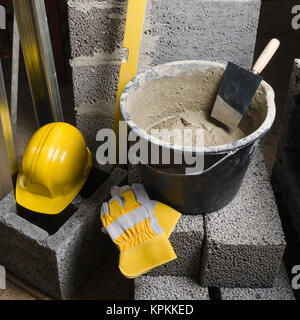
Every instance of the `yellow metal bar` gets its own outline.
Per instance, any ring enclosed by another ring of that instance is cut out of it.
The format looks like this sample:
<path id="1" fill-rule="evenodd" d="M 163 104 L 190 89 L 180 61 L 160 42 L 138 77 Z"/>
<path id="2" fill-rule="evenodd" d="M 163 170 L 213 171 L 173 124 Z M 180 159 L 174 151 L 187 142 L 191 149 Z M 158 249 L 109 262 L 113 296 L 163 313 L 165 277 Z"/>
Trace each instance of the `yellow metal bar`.
<path id="1" fill-rule="evenodd" d="M 133 79 L 136 75 L 137 71 L 138 62 L 140 46 L 142 35 L 146 3 L 146 0 L 128 0 L 127 16 L 125 29 L 123 46 L 128 49 L 128 58 L 126 62 L 122 61 L 120 69 L 118 89 L 116 102 L 114 124 L 114 130 L 118 140 L 119 132 L 119 121 L 121 120 L 121 116 L 119 106 L 120 97 L 123 90 L 129 81 Z"/>
<path id="2" fill-rule="evenodd" d="M 0 62 L 0 118 L 2 126 L 4 140 L 5 142 L 7 156 L 10 168 L 10 173 L 12 177 L 18 170 L 18 165 L 14 142 L 10 116 L 7 99 L 5 86 L 2 69 L 1 60 Z"/>
<path id="3" fill-rule="evenodd" d="M 10 167 L 8 161 L 7 154 L 6 145 L 2 128 L 2 123 L 0 120 L 0 200 L 8 194 L 13 188 L 12 179 L 10 173 Z"/>

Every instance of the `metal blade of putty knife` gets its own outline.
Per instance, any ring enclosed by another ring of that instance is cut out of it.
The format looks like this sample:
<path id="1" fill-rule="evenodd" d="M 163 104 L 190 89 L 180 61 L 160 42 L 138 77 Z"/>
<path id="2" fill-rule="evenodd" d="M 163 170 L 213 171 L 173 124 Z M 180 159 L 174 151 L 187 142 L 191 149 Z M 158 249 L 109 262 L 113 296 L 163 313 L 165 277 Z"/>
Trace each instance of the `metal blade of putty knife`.
<path id="1" fill-rule="evenodd" d="M 277 39 L 272 39 L 262 53 L 255 64 L 251 71 L 250 71 L 231 62 L 229 62 L 225 71 L 223 77 L 215 103 L 211 115 L 214 118 L 229 127 L 237 127 L 243 116 L 250 104 L 263 78 L 258 74 L 263 70 L 277 50 L 280 43 Z"/>

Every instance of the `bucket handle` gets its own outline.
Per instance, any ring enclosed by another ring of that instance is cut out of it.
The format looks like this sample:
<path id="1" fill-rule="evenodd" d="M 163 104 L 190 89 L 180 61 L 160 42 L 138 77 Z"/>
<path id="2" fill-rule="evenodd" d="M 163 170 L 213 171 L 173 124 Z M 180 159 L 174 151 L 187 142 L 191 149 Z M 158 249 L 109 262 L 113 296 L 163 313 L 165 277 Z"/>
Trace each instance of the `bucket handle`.
<path id="1" fill-rule="evenodd" d="M 234 151 L 230 151 L 222 158 L 218 161 L 208 168 L 202 171 L 201 174 L 209 172 L 217 166 L 219 165 L 227 159 L 239 151 L 239 149 L 235 149 Z"/>
<path id="2" fill-rule="evenodd" d="M 238 148 L 233 151 L 229 151 L 226 155 L 210 167 L 202 171 L 201 174 L 204 173 L 206 173 L 210 171 L 214 168 L 220 164 L 228 158 L 236 153 L 241 149 Z M 254 142 L 250 150 L 250 156 L 252 155 L 258 143 L 258 141 L 257 141 L 255 142 Z"/>
<path id="3" fill-rule="evenodd" d="M 198 173 L 185 174 L 181 174 L 171 173 L 165 172 L 158 169 L 154 169 L 150 166 L 146 164 L 142 164 L 144 165 L 150 169 L 154 171 L 156 171 L 164 175 L 177 176 L 185 176 L 190 175 L 190 176 L 194 175 L 198 175 L 203 174 L 209 172 L 224 161 L 239 151 L 240 149 L 239 150 L 238 148 L 233 151 L 229 151 L 226 155 L 211 166 L 208 168 Z"/>

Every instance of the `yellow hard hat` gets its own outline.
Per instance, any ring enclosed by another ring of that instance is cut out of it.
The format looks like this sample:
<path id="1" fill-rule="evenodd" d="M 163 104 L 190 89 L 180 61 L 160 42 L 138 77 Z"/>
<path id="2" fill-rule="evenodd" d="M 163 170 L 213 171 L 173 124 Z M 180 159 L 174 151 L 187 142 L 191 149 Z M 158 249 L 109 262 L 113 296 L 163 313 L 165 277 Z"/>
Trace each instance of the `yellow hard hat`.
<path id="1" fill-rule="evenodd" d="M 57 214 L 64 210 L 76 196 L 86 181 L 90 171 L 92 163 L 91 153 L 87 146 L 84 138 L 78 129 L 69 124 L 61 122 L 54 122 L 46 125 L 40 128 L 31 138 L 24 152 L 22 163 L 17 179 L 16 192 L 16 200 L 18 204 L 32 211 L 48 214 Z"/>

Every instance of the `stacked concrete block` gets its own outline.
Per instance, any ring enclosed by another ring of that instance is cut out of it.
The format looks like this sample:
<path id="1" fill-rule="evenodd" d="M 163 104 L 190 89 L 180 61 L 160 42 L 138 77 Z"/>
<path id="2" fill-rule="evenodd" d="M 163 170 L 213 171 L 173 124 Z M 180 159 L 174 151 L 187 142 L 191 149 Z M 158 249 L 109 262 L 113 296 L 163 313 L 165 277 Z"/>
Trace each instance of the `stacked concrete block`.
<path id="1" fill-rule="evenodd" d="M 141 71 L 151 66 L 176 60 L 199 59 L 226 62 L 230 60 L 249 68 L 252 63 L 260 8 L 260 0 L 247 0 L 241 1 L 231 0 L 190 0 L 188 6 L 185 1 L 175 0 L 148 0 L 141 46 L 138 71 Z M 96 140 L 96 133 L 103 128 L 112 127 L 118 81 L 119 68 L 123 55 L 122 43 L 126 18 L 127 0 L 68 0 L 71 49 L 72 54 L 71 63 L 73 71 L 73 80 L 75 104 L 77 115 L 77 125 L 86 138 L 89 146 L 95 155 L 98 144 Z"/>
<path id="2" fill-rule="evenodd" d="M 259 147 L 254 154 L 253 158 L 240 191 L 233 201 L 226 207 L 216 212 L 205 215 L 206 239 L 201 277 L 201 283 L 206 286 L 217 287 L 244 287 L 248 288 L 263 287 L 272 287 L 280 266 L 285 248 L 285 239 L 280 220 L 263 155 L 262 151 Z"/>
<path id="3" fill-rule="evenodd" d="M 109 198 L 112 185 L 123 185 L 127 177 L 127 171 L 118 168 L 113 171 L 105 182 L 87 199 L 81 202 L 76 201 L 72 204 L 78 207 L 74 214 L 62 225 L 57 232 L 51 235 L 46 231 L 29 222 L 18 215 L 13 193 L 10 194 L 0 202 L 0 262 L 8 271 L 27 283 L 52 297 L 65 299 L 70 297 L 74 292 L 107 255 L 108 251 L 112 249 L 112 244 L 108 237 L 101 232 L 99 214 L 102 203 Z"/>
<path id="4" fill-rule="evenodd" d="M 208 288 L 204 288 L 200 286 L 196 279 L 189 277 L 163 276 L 151 277 L 153 276 L 143 276 L 136 279 L 134 285 L 134 291 L 135 289 L 134 298 L 136 300 L 209 300 L 209 295 Z"/>
<path id="5" fill-rule="evenodd" d="M 143 276 L 136 279 L 134 283 L 134 296 L 135 300 L 210 300 L 208 299 L 217 300 L 295 300 L 295 296 L 289 281 L 284 265 L 282 263 L 271 288 L 214 288 L 214 290 L 201 286 L 198 280 L 192 277 L 180 276 Z"/>
<path id="6" fill-rule="evenodd" d="M 183 215 L 170 239 L 179 259 L 154 270 L 147 276 L 135 280 L 135 298 L 145 298 L 157 294 L 165 296 L 165 281 L 183 281 L 191 276 L 200 280 L 198 286 L 202 288 L 212 287 L 219 288 L 225 299 L 229 297 L 238 299 L 247 298 L 251 299 L 260 294 L 262 298 L 288 298 L 291 287 L 282 281 L 283 268 L 277 278 L 285 248 L 285 240 L 273 193 L 271 188 L 262 150 L 259 146 L 254 153 L 252 161 L 240 191 L 234 200 L 227 206 L 219 211 L 202 215 Z M 148 283 L 149 287 L 153 284 L 155 292 L 149 291 L 145 285 L 143 292 L 141 284 Z M 202 226 L 201 218 L 204 218 L 204 238 L 201 232 Z M 184 293 L 180 293 L 182 299 L 188 296 Z M 225 287 L 236 288 L 231 290 L 226 290 Z M 191 287 L 187 285 L 186 288 L 188 293 Z M 270 289 L 256 289 L 265 287 Z M 193 295 L 188 297 L 192 299 Z"/>
<path id="7" fill-rule="evenodd" d="M 294 229 L 298 232 L 300 242 L 300 190 L 299 183 L 300 175 L 299 162 L 300 140 L 300 129 L 299 125 L 300 115 L 300 59 L 295 59 L 288 92 L 285 109 L 285 120 L 282 134 L 282 138 L 279 145 L 277 159 L 273 173 L 274 179 L 274 187 L 281 195 L 281 200 L 285 203 L 292 221 Z"/>
<path id="8" fill-rule="evenodd" d="M 263 288 L 258 288 L 254 289 L 250 288 L 220 288 L 221 296 L 221 300 L 295 300 L 294 294 L 286 273 L 285 267 L 282 264 L 279 272 L 275 279 L 273 287 L 265 289 Z"/>
<path id="9" fill-rule="evenodd" d="M 285 111 L 285 118 L 283 124 L 282 136 L 278 147 L 277 160 L 273 168 L 272 175 L 272 183 L 276 197 L 277 203 L 285 232 L 286 230 L 287 247 L 285 252 L 284 259 L 288 272 L 291 272 L 294 266 L 300 264 L 300 199 L 300 188 L 299 184 L 300 178 L 299 162 L 300 142 L 300 129 L 299 125 L 300 115 L 300 59 L 295 59 L 289 85 L 289 89 L 286 102 Z"/>
<path id="10" fill-rule="evenodd" d="M 204 243 L 204 230 L 203 215 L 191 216 L 183 215 L 180 219 L 170 237 L 170 241 L 174 249 L 177 256 L 177 259 L 155 269 L 148 275 L 161 276 L 165 275 L 170 276 L 195 276 L 199 278 L 199 273 L 201 261 L 203 245 Z"/>
<path id="11" fill-rule="evenodd" d="M 94 157 L 97 148 L 99 144 L 96 140 L 96 135 L 99 130 L 103 128 L 112 128 L 115 108 L 115 101 L 118 84 L 119 69 L 123 51 L 122 46 L 126 15 L 127 1 L 121 0 L 94 1 L 90 0 L 73 0 L 68 1 L 69 11 L 69 19 L 71 50 L 71 64 L 73 72 L 73 83 L 75 106 L 77 118 L 77 125 L 85 137 L 88 145 L 91 149 Z M 102 168 L 109 171 L 111 167 Z"/>

